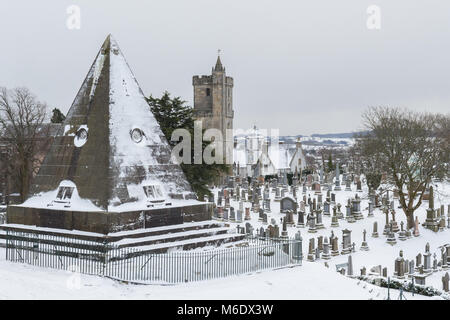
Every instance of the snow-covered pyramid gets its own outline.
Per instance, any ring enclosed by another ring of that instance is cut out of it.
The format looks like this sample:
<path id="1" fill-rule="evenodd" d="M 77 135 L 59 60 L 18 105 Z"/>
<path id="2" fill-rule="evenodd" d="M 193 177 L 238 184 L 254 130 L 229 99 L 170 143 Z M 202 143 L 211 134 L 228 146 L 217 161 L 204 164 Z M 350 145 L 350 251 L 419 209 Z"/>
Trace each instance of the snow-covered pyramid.
<path id="1" fill-rule="evenodd" d="M 44 209 L 49 216 L 53 210 L 63 211 L 116 213 L 135 212 L 155 209 L 166 214 L 165 222 L 173 220 L 169 208 L 199 204 L 180 166 L 171 160 L 171 149 L 145 99 L 144 95 L 115 40 L 109 35 L 104 42 L 81 87 L 60 129 L 33 182 L 29 199 L 20 206 Z M 43 213 L 39 212 L 38 222 L 25 223 L 26 215 L 20 223 L 33 224 L 53 224 L 41 222 Z M 122 221 L 113 224 L 131 223 L 133 221 Z M 78 229 L 88 229 L 94 231 L 90 228 L 72 227 Z M 108 222 L 115 218 L 110 215 Z"/>

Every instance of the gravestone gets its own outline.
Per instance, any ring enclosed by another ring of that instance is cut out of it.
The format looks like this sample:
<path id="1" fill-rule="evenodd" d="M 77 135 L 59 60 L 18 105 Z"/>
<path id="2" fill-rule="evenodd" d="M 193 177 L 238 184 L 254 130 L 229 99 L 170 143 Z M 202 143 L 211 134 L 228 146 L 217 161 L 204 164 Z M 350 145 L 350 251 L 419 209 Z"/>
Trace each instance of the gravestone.
<path id="1" fill-rule="evenodd" d="M 366 239 L 366 233 L 367 233 L 365 229 L 363 231 L 363 241 L 360 249 L 364 251 L 368 251 L 369 249 Z"/>
<path id="2" fill-rule="evenodd" d="M 333 207 L 333 215 L 331 221 L 331 227 L 339 227 L 339 223 L 336 210 L 336 207 Z"/>
<path id="3" fill-rule="evenodd" d="M 335 186 L 334 190 L 336 191 L 340 191 L 341 190 L 340 179 L 339 163 L 336 163 L 335 176 L 336 174 L 335 179 Z"/>
<path id="4" fill-rule="evenodd" d="M 325 260 L 329 260 L 331 258 L 330 251 L 330 245 L 326 236 L 323 243 L 323 252 L 321 258 Z"/>
<path id="5" fill-rule="evenodd" d="M 352 249 L 351 244 L 351 230 L 346 229 L 342 231 L 343 235 L 342 248 L 341 254 L 348 254 L 350 253 Z"/>
<path id="6" fill-rule="evenodd" d="M 253 227 L 248 221 L 245 225 L 245 228 L 246 234 L 251 235 L 253 235 Z"/>
<path id="7" fill-rule="evenodd" d="M 296 211 L 297 207 L 295 200 L 289 197 L 285 197 L 280 200 L 280 212 L 283 213 L 287 212 L 288 210 L 295 211 Z"/>
<path id="8" fill-rule="evenodd" d="M 443 291 L 445 292 L 449 292 L 449 274 L 447 271 L 444 276 L 443 278 L 442 276 Z"/>
<path id="9" fill-rule="evenodd" d="M 247 207 L 245 209 L 245 220 L 251 220 L 250 209 L 251 208 Z"/>
<path id="10" fill-rule="evenodd" d="M 333 256 L 337 256 L 339 255 L 338 238 L 336 237 L 331 237 L 331 244 L 332 248 L 331 255 Z"/>
<path id="11" fill-rule="evenodd" d="M 305 212 L 303 211 L 299 211 L 298 216 L 298 218 L 297 227 L 302 228 L 304 227 L 304 218 Z"/>
<path id="12" fill-rule="evenodd" d="M 315 240 L 314 238 L 310 238 L 309 241 L 309 248 L 308 253 L 307 260 L 313 262 L 315 261 L 315 246 L 314 242 Z"/>

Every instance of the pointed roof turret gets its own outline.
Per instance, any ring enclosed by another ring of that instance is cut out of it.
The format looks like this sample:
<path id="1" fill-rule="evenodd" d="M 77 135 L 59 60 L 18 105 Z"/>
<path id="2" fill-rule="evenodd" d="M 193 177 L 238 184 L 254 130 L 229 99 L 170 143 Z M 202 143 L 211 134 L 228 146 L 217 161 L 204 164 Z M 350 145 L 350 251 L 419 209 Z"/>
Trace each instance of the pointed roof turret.
<path id="1" fill-rule="evenodd" d="M 225 70 L 221 62 L 220 57 L 220 53 L 217 58 L 216 64 L 214 68 L 214 71 L 225 71 Z"/>

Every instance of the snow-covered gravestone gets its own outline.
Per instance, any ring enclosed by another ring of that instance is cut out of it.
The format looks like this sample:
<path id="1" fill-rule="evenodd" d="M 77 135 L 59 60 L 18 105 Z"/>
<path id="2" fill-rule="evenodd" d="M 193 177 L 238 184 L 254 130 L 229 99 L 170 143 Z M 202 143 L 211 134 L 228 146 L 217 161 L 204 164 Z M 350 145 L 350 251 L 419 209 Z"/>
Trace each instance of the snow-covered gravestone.
<path id="1" fill-rule="evenodd" d="M 303 228 L 305 226 L 304 222 L 304 218 L 305 212 L 303 211 L 299 211 L 298 215 L 298 219 L 297 226 L 299 228 Z"/>
<path id="2" fill-rule="evenodd" d="M 336 210 L 336 207 L 333 207 L 333 215 L 331 221 L 331 227 L 339 227 L 339 223 Z"/>
<path id="3" fill-rule="evenodd" d="M 425 252 L 423 256 L 424 263 L 423 265 L 423 269 L 424 273 L 430 273 L 431 271 L 432 266 L 431 265 L 431 258 L 430 247 L 429 243 L 427 243 L 425 248 Z"/>
<path id="4" fill-rule="evenodd" d="M 289 210 L 293 210 L 292 211 L 296 210 L 297 205 L 294 199 L 293 199 L 289 197 L 285 197 L 280 200 L 280 212 L 283 213 L 288 212 Z"/>
<path id="5" fill-rule="evenodd" d="M 336 163 L 336 167 L 335 172 L 336 176 L 335 177 L 335 186 L 334 190 L 336 191 L 340 191 L 341 189 L 340 182 L 340 178 L 339 163 Z"/>
<path id="6" fill-rule="evenodd" d="M 369 200 L 368 205 L 368 217 L 372 217 L 374 216 L 373 211 L 374 211 L 374 207 L 373 202 Z"/>
<path id="7" fill-rule="evenodd" d="M 391 245 L 395 245 L 397 243 L 395 233 L 394 233 L 392 225 L 393 225 L 391 221 L 390 228 L 388 234 L 388 236 L 386 242 Z"/>
<path id="8" fill-rule="evenodd" d="M 347 274 L 349 277 L 353 277 L 354 273 L 353 275 L 353 265 L 352 256 L 350 255 L 349 254 L 348 259 Z"/>
<path id="9" fill-rule="evenodd" d="M 361 250 L 366 251 L 370 250 L 369 249 L 366 239 L 366 233 L 367 233 L 365 229 L 363 231 L 363 241 L 361 246 Z"/>
<path id="10" fill-rule="evenodd" d="M 239 208 L 237 211 L 236 222 L 240 223 L 244 220 L 242 218 L 243 214 L 242 216 L 242 212 Z"/>
<path id="11" fill-rule="evenodd" d="M 309 241 L 309 247 L 307 259 L 309 261 L 315 261 L 315 246 L 314 242 L 315 240 L 314 238 L 310 238 Z"/>
<path id="12" fill-rule="evenodd" d="M 402 279 L 404 278 L 405 266 L 405 260 L 403 257 L 403 252 L 404 251 L 400 250 L 399 256 L 395 261 L 395 266 L 394 275 L 398 278 Z"/>
<path id="13" fill-rule="evenodd" d="M 325 237 L 323 244 L 323 252 L 321 256 L 321 258 L 325 260 L 329 260 L 331 258 L 330 251 L 330 245 L 327 237 Z"/>
<path id="14" fill-rule="evenodd" d="M 293 247 L 293 259 L 297 261 L 301 261 L 303 257 L 302 250 L 302 237 L 300 231 L 297 231 L 295 235 L 295 241 Z"/>
<path id="15" fill-rule="evenodd" d="M 346 229 L 342 231 L 343 235 L 342 234 L 343 239 L 342 244 L 343 248 L 342 249 L 341 254 L 348 254 L 350 253 L 352 249 L 351 246 L 352 246 L 351 241 L 351 230 Z"/>
<path id="16" fill-rule="evenodd" d="M 246 223 L 245 224 L 245 230 L 246 234 L 251 235 L 253 235 L 253 229 L 252 225 L 248 222 Z"/>
<path id="17" fill-rule="evenodd" d="M 444 276 L 443 278 L 442 276 L 443 291 L 445 292 L 449 292 L 449 274 L 447 271 Z"/>
<path id="18" fill-rule="evenodd" d="M 373 229 L 372 236 L 374 238 L 378 238 L 379 234 L 378 236 L 378 225 L 376 221 L 375 221 L 373 225 Z"/>

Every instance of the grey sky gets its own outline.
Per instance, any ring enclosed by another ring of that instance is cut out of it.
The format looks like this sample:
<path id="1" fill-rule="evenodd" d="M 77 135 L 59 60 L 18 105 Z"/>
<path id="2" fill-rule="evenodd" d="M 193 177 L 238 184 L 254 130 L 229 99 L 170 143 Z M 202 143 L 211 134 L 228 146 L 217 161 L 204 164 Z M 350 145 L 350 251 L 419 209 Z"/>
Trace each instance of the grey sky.
<path id="1" fill-rule="evenodd" d="M 217 49 L 222 49 L 222 61 L 235 83 L 234 93 L 235 127 L 247 128 L 255 124 L 262 128 L 280 128 L 280 134 L 302 134 L 350 131 L 360 129 L 360 114 L 368 105 L 393 105 L 437 112 L 448 112 L 450 108 L 450 1 L 440 0 L 330 0 L 290 1 L 244 0 L 212 0 L 92 1 L 46 1 L 0 0 L 0 29 L 2 40 L 0 52 L 0 86 L 27 86 L 50 105 L 67 111 L 105 37 L 110 33 L 114 35 L 146 95 L 159 95 L 165 90 L 182 97 L 192 104 L 192 74 L 209 74 L 217 56 Z M 69 30 L 66 26 L 67 17 L 66 8 L 73 3 L 81 7 L 81 30 Z M 381 30 L 370 30 L 366 28 L 367 8 L 371 3 L 381 7 Z"/>

